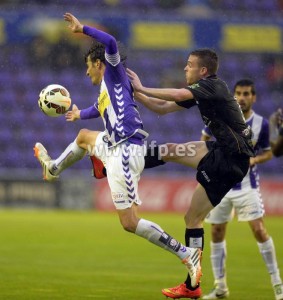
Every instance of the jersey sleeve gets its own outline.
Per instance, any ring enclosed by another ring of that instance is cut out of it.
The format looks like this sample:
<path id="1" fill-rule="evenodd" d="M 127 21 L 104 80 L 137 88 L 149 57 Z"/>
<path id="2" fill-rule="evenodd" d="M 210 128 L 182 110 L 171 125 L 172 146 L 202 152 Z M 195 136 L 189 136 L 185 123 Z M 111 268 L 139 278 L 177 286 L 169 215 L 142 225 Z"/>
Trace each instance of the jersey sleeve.
<path id="1" fill-rule="evenodd" d="M 110 64 L 115 67 L 116 66 L 120 63 L 120 57 L 116 40 L 113 36 L 109 34 L 99 30 L 85 25 L 83 28 L 84 35 L 85 34 L 94 38 L 99 42 L 105 45 L 105 55 L 106 61 Z"/>
<path id="2" fill-rule="evenodd" d="M 271 149 L 270 145 L 269 136 L 269 125 L 267 120 L 265 119 L 263 119 L 262 125 L 258 141 L 257 146 L 263 150 L 269 150 Z"/>
<path id="3" fill-rule="evenodd" d="M 100 117 L 100 114 L 98 110 L 98 103 L 95 103 L 94 105 L 88 108 L 84 109 L 82 109 L 80 113 L 80 117 L 82 120 L 96 118 Z"/>
<path id="4" fill-rule="evenodd" d="M 179 102 L 175 102 L 177 105 L 182 107 L 188 109 L 196 105 L 197 105 L 195 100 L 193 99 L 191 100 L 187 100 Z"/>
<path id="5" fill-rule="evenodd" d="M 111 35 L 107 33 L 91 27 L 84 25 L 83 28 L 83 33 L 95 39 L 99 42 L 105 45 L 105 50 L 109 55 L 116 54 L 118 51 L 116 39 Z"/>

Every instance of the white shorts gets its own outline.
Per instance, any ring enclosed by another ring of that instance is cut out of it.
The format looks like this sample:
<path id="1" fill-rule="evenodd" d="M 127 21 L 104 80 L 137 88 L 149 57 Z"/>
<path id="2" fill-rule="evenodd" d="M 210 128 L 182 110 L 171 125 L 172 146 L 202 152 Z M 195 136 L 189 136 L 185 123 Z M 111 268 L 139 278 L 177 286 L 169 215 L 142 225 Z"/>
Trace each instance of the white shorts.
<path id="1" fill-rule="evenodd" d="M 220 224 L 225 223 L 229 221 L 234 217 L 235 212 L 237 216 L 239 221 L 251 221 L 259 218 L 264 215 L 264 206 L 259 189 L 254 189 L 250 188 L 245 190 L 237 191 L 231 190 L 211 212 L 206 216 L 205 222 L 213 224 Z"/>
<path id="2" fill-rule="evenodd" d="M 114 147 L 109 149 L 107 144 L 106 135 L 104 132 L 98 134 L 94 151 L 94 155 L 102 161 L 107 171 L 107 178 L 110 188 L 113 202 L 116 208 L 120 210 L 130 208 L 135 203 L 139 205 L 142 203 L 138 194 L 138 184 L 140 177 L 140 175 L 144 168 L 144 146 L 137 145 L 124 142 Z"/>

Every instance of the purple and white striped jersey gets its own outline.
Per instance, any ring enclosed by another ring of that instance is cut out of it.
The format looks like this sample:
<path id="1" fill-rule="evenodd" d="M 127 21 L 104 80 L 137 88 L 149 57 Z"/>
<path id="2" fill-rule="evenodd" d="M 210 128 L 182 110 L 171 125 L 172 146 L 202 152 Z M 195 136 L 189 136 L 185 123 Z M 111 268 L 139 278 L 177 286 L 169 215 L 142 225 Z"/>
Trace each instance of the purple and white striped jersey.
<path id="1" fill-rule="evenodd" d="M 271 149 L 269 141 L 269 126 L 267 120 L 261 116 L 253 112 L 251 116 L 246 120 L 246 124 L 251 126 L 253 134 L 252 141 L 256 154 L 260 150 L 269 150 Z M 229 192 L 229 193 L 240 190 L 247 189 L 255 189 L 259 187 L 259 175 L 257 165 L 253 165 L 255 166 L 249 168 L 248 172 L 242 181 L 234 186 Z M 212 137 L 208 127 L 206 127 L 202 130 L 202 134 L 209 137 Z"/>
<path id="2" fill-rule="evenodd" d="M 143 145 L 143 139 L 149 135 L 143 130 L 143 124 L 138 111 L 137 106 L 133 97 L 133 89 L 130 81 L 127 76 L 126 71 L 120 60 L 120 56 L 115 39 L 112 36 L 93 28 L 84 25 L 84 33 L 93 37 L 105 45 L 105 64 L 106 66 L 104 74 L 100 87 L 100 93 L 97 102 L 91 107 L 81 111 L 81 119 L 96 118 L 100 116 L 102 117 L 108 137 L 108 146 L 111 147 L 116 145 L 126 140 L 134 144 Z"/>

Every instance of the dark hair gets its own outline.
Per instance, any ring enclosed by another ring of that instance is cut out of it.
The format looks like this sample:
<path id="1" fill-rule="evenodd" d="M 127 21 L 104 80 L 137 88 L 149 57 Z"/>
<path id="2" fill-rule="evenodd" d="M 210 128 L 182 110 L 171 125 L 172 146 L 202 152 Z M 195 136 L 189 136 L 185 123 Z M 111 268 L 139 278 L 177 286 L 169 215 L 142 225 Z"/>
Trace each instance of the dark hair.
<path id="1" fill-rule="evenodd" d="M 197 49 L 191 52 L 190 55 L 197 56 L 199 59 L 199 65 L 202 67 L 206 67 L 208 71 L 208 74 L 212 75 L 217 73 L 218 67 L 218 57 L 215 51 L 211 49 L 207 48 L 203 48 L 201 49 Z"/>
<path id="2" fill-rule="evenodd" d="M 254 96 L 256 93 L 255 89 L 255 85 L 253 81 L 251 79 L 245 78 L 247 79 L 242 79 L 236 82 L 236 84 L 234 86 L 234 92 L 237 86 L 239 86 L 243 87 L 244 86 L 249 86 L 251 87 L 251 91 Z"/>
<path id="3" fill-rule="evenodd" d="M 91 47 L 85 55 L 85 61 L 86 63 L 89 56 L 90 58 L 90 59 L 93 63 L 98 59 L 103 62 L 105 63 L 105 47 L 102 43 L 95 41 L 94 41 Z M 121 60 L 121 62 L 126 68 L 126 61 L 127 59 L 126 50 L 124 46 L 121 42 L 117 42 L 118 47 Z"/>

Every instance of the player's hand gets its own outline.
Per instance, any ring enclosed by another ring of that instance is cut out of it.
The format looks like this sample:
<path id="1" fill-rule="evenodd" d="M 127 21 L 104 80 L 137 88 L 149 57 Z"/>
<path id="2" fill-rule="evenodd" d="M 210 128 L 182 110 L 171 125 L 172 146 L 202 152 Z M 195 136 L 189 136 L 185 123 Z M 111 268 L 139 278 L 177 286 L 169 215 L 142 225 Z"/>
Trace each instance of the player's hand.
<path id="1" fill-rule="evenodd" d="M 74 104 L 73 103 L 72 110 L 67 112 L 65 115 L 66 121 L 70 122 L 77 121 L 75 120 L 80 119 L 80 109 L 79 111 L 78 107 Z"/>
<path id="2" fill-rule="evenodd" d="M 143 86 L 137 74 L 133 71 L 128 68 L 127 67 L 126 71 L 129 78 L 132 84 L 135 91 L 137 92 L 141 92 L 143 87 Z"/>
<path id="3" fill-rule="evenodd" d="M 257 161 L 256 163 L 256 157 L 250 157 L 250 167 L 254 167 L 252 166 L 256 165 Z"/>
<path id="4" fill-rule="evenodd" d="M 80 22 L 75 16 L 70 13 L 65 13 L 64 16 L 64 20 L 68 22 L 69 22 L 68 28 L 69 28 L 75 33 L 82 33 L 83 31 L 83 26 Z"/>

